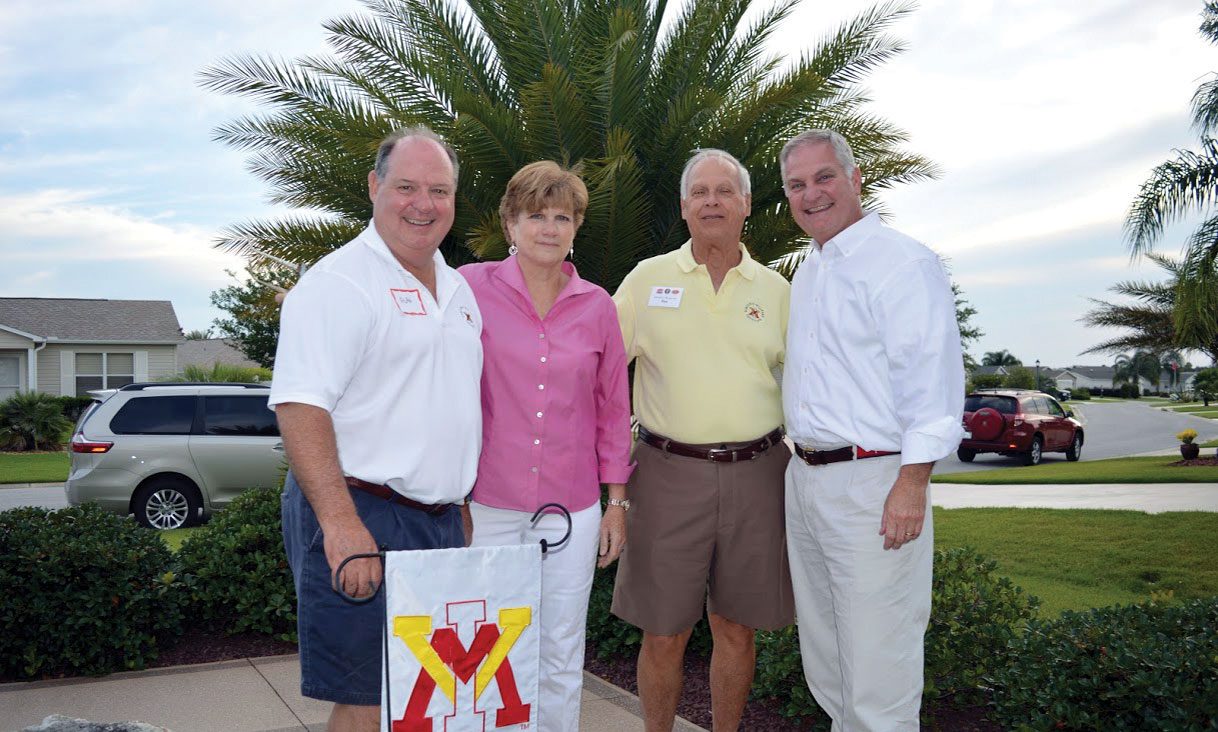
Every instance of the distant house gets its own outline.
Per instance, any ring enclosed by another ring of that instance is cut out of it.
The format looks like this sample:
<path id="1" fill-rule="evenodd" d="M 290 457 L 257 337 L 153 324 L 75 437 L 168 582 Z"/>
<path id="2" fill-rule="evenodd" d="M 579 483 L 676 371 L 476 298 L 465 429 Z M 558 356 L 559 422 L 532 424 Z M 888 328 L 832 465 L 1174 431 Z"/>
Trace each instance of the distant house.
<path id="1" fill-rule="evenodd" d="M 137 381 L 155 380 L 178 372 L 177 348 L 184 338 L 170 301 L 39 298 L 0 298 L 0 400 L 20 391 L 37 391 L 60 395 L 83 395 L 87 390 L 120 386 Z"/>
<path id="2" fill-rule="evenodd" d="M 232 340 L 219 338 L 207 339 L 186 340 L 178 345 L 177 354 L 178 370 L 184 369 L 188 366 L 197 366 L 209 369 L 217 363 L 233 366 L 248 367 L 260 367 L 258 363 L 247 358 Z"/>
<path id="3" fill-rule="evenodd" d="M 1119 388 L 1120 384 L 1115 381 L 1116 369 L 1112 366 L 1082 366 L 1076 365 L 1059 371 L 1053 378 L 1058 388 L 1075 390 L 1079 388 L 1095 389 L 1099 388 L 1108 389 Z M 1140 390 L 1160 388 L 1167 389 L 1170 379 L 1169 371 L 1158 386 L 1143 376 L 1137 377 L 1137 385 Z"/>

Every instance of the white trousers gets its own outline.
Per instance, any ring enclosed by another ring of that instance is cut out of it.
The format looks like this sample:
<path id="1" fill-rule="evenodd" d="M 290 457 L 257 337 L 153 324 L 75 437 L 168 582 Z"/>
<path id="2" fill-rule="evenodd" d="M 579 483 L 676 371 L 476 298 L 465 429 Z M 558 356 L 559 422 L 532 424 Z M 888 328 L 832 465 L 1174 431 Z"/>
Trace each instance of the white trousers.
<path id="1" fill-rule="evenodd" d="M 883 550 L 884 537 L 879 534 L 884 503 L 900 468 L 900 456 L 885 456 L 812 467 L 793 456 L 786 473 L 786 514 L 787 538 L 803 667 L 807 683 L 817 703 L 833 718 L 832 732 L 918 732 L 924 668 L 923 641 L 930 613 L 933 552 L 933 524 L 928 495 L 925 523 L 920 537 L 896 550 Z"/>
<path id="2" fill-rule="evenodd" d="M 600 505 L 595 505 L 572 514 L 572 533 L 568 542 L 544 555 L 542 563 L 542 598 L 539 611 L 540 651 L 538 720 L 536 729 L 542 732 L 570 732 L 579 729 L 587 610 L 599 546 Z M 491 507 L 471 502 L 471 511 L 474 528 L 471 546 L 496 546 L 532 543 L 545 539 L 549 542 L 559 542 L 566 530 L 566 523 L 561 514 L 547 513 L 541 517 L 535 528 L 530 525 L 531 513 Z"/>

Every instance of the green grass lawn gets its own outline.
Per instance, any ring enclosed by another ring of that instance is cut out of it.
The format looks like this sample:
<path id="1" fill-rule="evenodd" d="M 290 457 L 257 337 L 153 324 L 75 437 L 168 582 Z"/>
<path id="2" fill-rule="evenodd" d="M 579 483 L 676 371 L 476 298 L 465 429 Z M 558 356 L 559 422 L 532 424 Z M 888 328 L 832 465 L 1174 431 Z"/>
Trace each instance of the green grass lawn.
<path id="1" fill-rule="evenodd" d="M 0 452 L 0 484 L 15 483 L 59 482 L 66 481 L 69 471 L 69 455 L 65 452 L 43 453 L 28 453 Z"/>
<path id="2" fill-rule="evenodd" d="M 199 527 L 184 528 L 169 530 L 163 530 L 159 532 L 163 541 L 172 551 L 177 552 L 180 548 L 184 540 L 192 533 L 198 530 Z"/>
<path id="3" fill-rule="evenodd" d="M 1168 456 L 1119 458 L 1086 462 L 1061 462 L 1043 463 L 1037 466 L 1006 467 L 993 470 L 932 476 L 931 482 L 997 485 L 1045 484 L 1142 483 L 1218 483 L 1218 467 L 1201 466 L 1189 467 L 1171 467 L 1171 463 L 1181 459 L 1178 455 Z"/>
<path id="4" fill-rule="evenodd" d="M 1170 407 L 1170 410 L 1179 413 L 1190 413 L 1203 412 L 1218 411 L 1218 402 L 1215 405 L 1207 406 L 1196 404 L 1189 404 L 1178 406 Z"/>
<path id="5" fill-rule="evenodd" d="M 949 509 L 934 508 L 936 548 L 971 546 L 998 563 L 998 572 L 1042 600 L 1041 615 L 1051 617 L 1066 609 L 1082 610 L 1105 605 L 1134 603 L 1151 599 L 1152 593 L 1169 593 L 1176 601 L 1218 595 L 1218 562 L 1213 561 L 1213 536 L 1218 533 L 1218 513 L 1196 512 L 1152 514 L 1124 511 L 999 508 Z"/>

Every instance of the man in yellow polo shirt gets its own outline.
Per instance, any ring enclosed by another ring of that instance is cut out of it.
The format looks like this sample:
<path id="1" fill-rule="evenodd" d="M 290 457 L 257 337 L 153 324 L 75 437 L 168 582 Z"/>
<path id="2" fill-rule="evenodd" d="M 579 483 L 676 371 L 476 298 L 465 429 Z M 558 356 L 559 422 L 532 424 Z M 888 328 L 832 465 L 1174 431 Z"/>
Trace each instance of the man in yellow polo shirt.
<path id="1" fill-rule="evenodd" d="M 782 401 L 774 370 L 784 362 L 790 287 L 784 278 L 751 258 L 739 239 L 751 205 L 749 173 L 733 156 L 721 150 L 700 150 L 687 162 L 681 180 L 681 210 L 692 239 L 676 251 L 640 262 L 615 294 L 628 359 L 635 359 L 634 412 L 640 426 L 635 455 L 638 465 L 627 487 L 632 505 L 627 517 L 628 544 L 619 564 L 612 613 L 644 630 L 638 665 L 638 683 L 647 732 L 671 731 L 682 686 L 683 658 L 687 642 L 706 601 L 714 643 L 711 664 L 712 711 L 715 731 L 737 729 L 755 669 L 754 630 L 781 628 L 793 623 L 793 602 L 785 543 L 784 474 L 791 453 L 782 441 Z"/>

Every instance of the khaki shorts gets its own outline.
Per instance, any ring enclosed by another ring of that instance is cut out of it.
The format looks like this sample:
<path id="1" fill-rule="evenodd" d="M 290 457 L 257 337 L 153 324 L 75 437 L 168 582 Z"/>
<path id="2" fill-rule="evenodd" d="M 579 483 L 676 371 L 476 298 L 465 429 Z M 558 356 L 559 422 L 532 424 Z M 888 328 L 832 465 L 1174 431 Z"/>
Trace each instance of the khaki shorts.
<path id="1" fill-rule="evenodd" d="M 754 460 L 735 463 L 718 463 L 673 455 L 638 442 L 633 453 L 638 464 L 627 486 L 632 506 L 627 515 L 627 546 L 619 562 L 611 611 L 620 618 L 654 635 L 674 635 L 692 628 L 701 617 L 705 599 L 709 611 L 751 628 L 778 629 L 793 623 L 793 600 L 785 537 L 784 500 L 784 473 L 792 453 L 782 442 Z"/>

